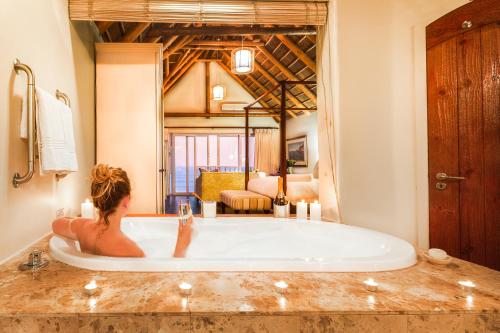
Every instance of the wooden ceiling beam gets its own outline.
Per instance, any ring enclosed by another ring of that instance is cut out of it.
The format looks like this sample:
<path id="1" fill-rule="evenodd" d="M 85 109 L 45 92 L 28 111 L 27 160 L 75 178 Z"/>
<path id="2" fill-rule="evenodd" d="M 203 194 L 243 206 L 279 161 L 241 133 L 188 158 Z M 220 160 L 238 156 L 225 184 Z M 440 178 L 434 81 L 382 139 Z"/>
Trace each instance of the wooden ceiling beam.
<path id="1" fill-rule="evenodd" d="M 204 46 L 200 46 L 188 44 L 184 46 L 183 45 L 182 49 L 202 50 L 228 50 L 230 51 L 237 48 L 238 47 L 232 46 L 209 46 L 211 45 Z"/>
<path id="2" fill-rule="evenodd" d="M 255 64 L 255 69 L 262 75 L 273 85 L 278 85 L 279 81 L 271 74 L 261 65 L 256 61 L 255 60 L 254 66 Z M 297 99 L 292 93 L 287 90 L 286 93 L 287 98 L 291 100 L 296 106 L 301 107 L 305 107 L 302 102 Z"/>
<path id="3" fill-rule="evenodd" d="M 304 27 L 300 28 L 292 27 L 258 27 L 246 26 L 238 27 L 227 25 L 229 26 L 213 26 L 191 27 L 186 28 L 182 27 L 171 27 L 161 26 L 153 28 L 148 34 L 148 36 L 171 35 L 176 35 L 183 36 L 190 35 L 192 36 L 197 35 L 204 36 L 208 35 L 213 36 L 225 36 L 230 35 L 234 36 L 257 35 L 273 35 L 277 34 L 288 35 L 303 35 L 316 34 L 316 27 Z"/>
<path id="4" fill-rule="evenodd" d="M 170 71 L 168 76 L 166 77 L 164 85 L 166 86 L 167 85 L 169 80 L 173 79 L 176 74 L 190 61 L 199 54 L 201 57 L 201 51 L 197 52 L 187 52 L 183 54 L 172 70 L 173 71 Z"/>
<path id="5" fill-rule="evenodd" d="M 188 46 L 222 46 L 227 47 L 225 46 L 234 47 L 242 47 L 240 46 L 248 47 L 252 47 L 263 46 L 264 44 L 263 42 L 249 41 L 230 41 L 218 40 L 220 41 L 214 40 L 215 41 L 209 40 L 193 40 L 192 42 L 187 45 Z"/>
<path id="6" fill-rule="evenodd" d="M 130 43 L 135 41 L 151 24 L 149 23 L 139 22 L 141 23 L 138 23 L 130 30 L 120 39 L 120 42 L 126 43 Z"/>
<path id="7" fill-rule="evenodd" d="M 223 62 L 220 62 L 219 65 L 236 81 L 249 93 L 252 97 L 257 99 L 259 97 L 240 77 L 232 72 L 230 68 Z M 270 105 L 263 101 L 261 101 L 260 104 L 265 107 L 270 107 L 268 106 Z"/>
<path id="8" fill-rule="evenodd" d="M 287 68 L 271 53 L 264 47 L 258 47 L 258 49 L 277 67 L 289 80 L 293 80 L 298 81 L 301 80 L 297 77 Z M 316 95 L 306 86 L 301 84 L 298 88 L 314 103 L 318 102 L 317 101 Z"/>
<path id="9" fill-rule="evenodd" d="M 159 43 L 162 38 L 161 36 L 157 37 L 147 37 L 144 41 L 144 42 L 149 43 Z"/>
<path id="10" fill-rule="evenodd" d="M 110 27 L 114 22 L 112 21 L 97 21 L 95 23 L 100 33 L 101 34 L 105 33 Z"/>
<path id="11" fill-rule="evenodd" d="M 211 92 L 210 63 L 208 62 L 204 64 L 205 68 L 205 94 L 206 92 L 205 101 L 205 112 L 210 114 L 211 110 Z"/>
<path id="12" fill-rule="evenodd" d="M 316 65 L 315 61 L 310 58 L 307 54 L 290 39 L 286 36 L 282 35 L 276 35 L 277 38 L 298 58 L 307 66 L 316 73 Z"/>
<path id="13" fill-rule="evenodd" d="M 191 42 L 194 38 L 194 36 L 185 36 L 179 39 L 166 50 L 165 50 L 163 54 L 165 60 L 169 55 L 174 53 L 180 49 L 185 45 Z"/>
<path id="14" fill-rule="evenodd" d="M 197 58 L 201 56 L 201 52 L 197 52 L 177 73 L 177 74 L 170 79 L 165 82 L 165 85 L 163 89 L 163 94 L 165 95 L 168 91 L 169 90 L 174 87 L 174 86 L 178 81 L 196 62 Z"/>
<path id="15" fill-rule="evenodd" d="M 196 113 L 180 112 L 165 112 L 163 117 L 172 118 L 198 117 L 208 118 L 211 117 L 245 117 L 245 112 L 222 112 L 212 113 L 200 112 Z M 275 117 L 278 115 L 271 113 L 267 113 L 261 112 L 259 113 L 249 113 L 249 117 Z"/>

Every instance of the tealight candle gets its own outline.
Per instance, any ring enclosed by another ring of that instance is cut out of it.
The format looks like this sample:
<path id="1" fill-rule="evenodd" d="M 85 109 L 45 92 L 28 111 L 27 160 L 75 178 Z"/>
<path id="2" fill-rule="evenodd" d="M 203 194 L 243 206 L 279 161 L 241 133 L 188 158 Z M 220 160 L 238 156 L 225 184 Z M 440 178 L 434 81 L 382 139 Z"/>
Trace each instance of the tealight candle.
<path id="1" fill-rule="evenodd" d="M 180 292 L 182 296 L 187 297 L 191 295 L 192 291 L 192 285 L 188 283 L 184 282 L 182 282 L 179 286 Z"/>
<path id="2" fill-rule="evenodd" d="M 460 280 L 462 281 L 458 281 L 458 283 L 462 288 L 463 291 L 469 293 L 473 291 L 473 290 L 476 286 L 474 282 L 467 280 Z"/>
<path id="3" fill-rule="evenodd" d="M 372 291 L 373 292 L 377 291 L 378 287 L 378 283 L 376 282 L 371 278 L 368 279 L 364 281 L 365 287 L 368 291 Z"/>
<path id="4" fill-rule="evenodd" d="M 89 283 L 84 286 L 85 293 L 89 296 L 91 296 L 95 294 L 98 290 L 98 287 L 95 281 L 96 280 L 91 280 Z"/>
<path id="5" fill-rule="evenodd" d="M 284 294 L 287 288 L 288 288 L 288 284 L 284 281 L 279 281 L 275 283 L 274 282 L 274 287 L 275 285 L 277 291 L 281 294 Z"/>
<path id="6" fill-rule="evenodd" d="M 321 205 L 316 199 L 313 204 L 312 202 L 310 205 L 310 219 L 316 221 L 321 221 Z"/>
<path id="7" fill-rule="evenodd" d="M 81 217 L 85 218 L 89 218 L 93 219 L 94 217 L 94 207 L 92 201 L 91 203 L 89 199 L 86 199 L 81 205 Z"/>
<path id="8" fill-rule="evenodd" d="M 306 220 L 307 218 L 307 208 L 308 204 L 303 200 L 299 201 L 301 202 L 297 202 L 296 209 L 296 218 Z"/>

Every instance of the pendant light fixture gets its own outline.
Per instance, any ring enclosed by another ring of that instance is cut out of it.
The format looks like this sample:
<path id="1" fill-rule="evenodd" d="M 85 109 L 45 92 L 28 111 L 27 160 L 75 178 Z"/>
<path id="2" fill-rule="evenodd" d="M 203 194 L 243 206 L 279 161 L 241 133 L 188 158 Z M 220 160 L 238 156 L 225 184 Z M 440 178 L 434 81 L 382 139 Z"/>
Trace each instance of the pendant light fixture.
<path id="1" fill-rule="evenodd" d="M 254 71 L 254 65 L 255 53 L 254 48 L 244 47 L 243 42 L 243 36 L 242 39 L 242 43 L 241 48 L 236 49 L 232 51 L 231 56 L 231 68 L 232 72 L 239 75 L 248 74 Z"/>
<path id="2" fill-rule="evenodd" d="M 225 97 L 225 87 L 222 85 L 218 83 L 218 76 L 217 74 L 218 68 L 216 68 L 215 75 L 215 80 L 216 84 L 212 87 L 212 99 L 215 101 L 222 101 Z M 216 59 L 218 59 L 218 49 L 216 52 Z"/>

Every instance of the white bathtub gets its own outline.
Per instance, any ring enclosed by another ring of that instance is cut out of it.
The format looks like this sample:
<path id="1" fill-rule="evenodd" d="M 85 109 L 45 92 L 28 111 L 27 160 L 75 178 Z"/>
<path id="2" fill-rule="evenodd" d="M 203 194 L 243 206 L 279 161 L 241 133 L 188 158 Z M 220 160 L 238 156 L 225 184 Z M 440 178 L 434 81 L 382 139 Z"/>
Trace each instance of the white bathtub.
<path id="1" fill-rule="evenodd" d="M 362 228 L 326 222 L 301 222 L 294 219 L 274 219 L 270 217 L 221 217 L 208 221 L 196 218 L 194 226 L 195 231 L 186 258 L 171 258 L 177 234 L 177 219 L 173 217 L 134 217 L 122 219 L 122 230 L 142 248 L 146 254 L 146 258 L 117 258 L 85 254 L 79 251 L 77 242 L 69 243 L 57 236 L 53 236 L 50 241 L 50 253 L 55 259 L 70 265 L 92 270 L 110 271 L 280 271 L 323 272 L 365 272 L 395 270 L 413 265 L 416 261 L 416 254 L 412 245 L 405 241 L 389 235 Z"/>

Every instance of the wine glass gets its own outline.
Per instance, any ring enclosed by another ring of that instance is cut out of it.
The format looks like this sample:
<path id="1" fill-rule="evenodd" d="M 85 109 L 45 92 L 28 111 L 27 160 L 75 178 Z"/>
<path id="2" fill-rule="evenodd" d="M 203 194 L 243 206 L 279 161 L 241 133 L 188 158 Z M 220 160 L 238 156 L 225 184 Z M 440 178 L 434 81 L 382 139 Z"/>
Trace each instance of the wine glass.
<path id="1" fill-rule="evenodd" d="M 192 212 L 189 201 L 180 201 L 178 205 L 178 214 L 181 221 L 183 225 L 186 224 L 188 219 L 192 216 Z"/>

